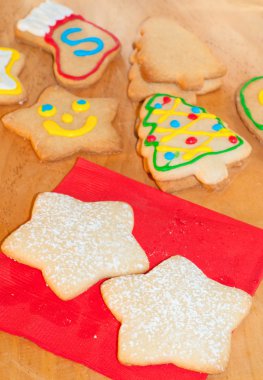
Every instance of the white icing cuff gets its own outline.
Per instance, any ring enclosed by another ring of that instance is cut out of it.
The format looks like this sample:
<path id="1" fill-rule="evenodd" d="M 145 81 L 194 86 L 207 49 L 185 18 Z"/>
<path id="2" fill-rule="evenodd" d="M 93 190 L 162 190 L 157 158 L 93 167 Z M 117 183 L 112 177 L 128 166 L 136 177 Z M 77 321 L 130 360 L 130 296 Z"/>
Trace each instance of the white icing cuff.
<path id="1" fill-rule="evenodd" d="M 24 32 L 28 32 L 36 36 L 43 37 L 49 32 L 50 27 L 55 25 L 57 21 L 61 20 L 67 16 L 71 15 L 73 12 L 71 9 L 63 5 L 53 2 L 50 0 L 46 0 L 45 2 L 40 4 L 38 7 L 33 9 L 25 18 L 18 21 L 17 26 L 17 30 Z"/>

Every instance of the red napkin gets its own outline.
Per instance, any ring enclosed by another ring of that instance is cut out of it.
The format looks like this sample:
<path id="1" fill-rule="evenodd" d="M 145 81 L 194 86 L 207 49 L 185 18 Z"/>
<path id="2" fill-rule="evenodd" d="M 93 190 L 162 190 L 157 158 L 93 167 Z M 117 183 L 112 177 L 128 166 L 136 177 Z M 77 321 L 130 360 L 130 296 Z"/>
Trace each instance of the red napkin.
<path id="1" fill-rule="evenodd" d="M 251 226 L 141 184 L 80 158 L 72 170 L 54 191 L 70 195 L 83 201 L 117 200 L 129 203 L 133 208 L 135 216 L 134 236 L 145 250 L 148 256 L 152 267 L 174 254 L 180 254 L 191 260 L 210 277 L 224 284 L 237 287 L 253 295 L 263 275 L 263 231 Z M 146 379 L 201 380 L 206 379 L 206 375 L 181 369 L 173 365 L 165 365 L 142 367 L 120 365 L 117 360 L 117 338 L 119 325 L 101 299 L 99 283 L 83 294 L 71 301 L 64 302 L 57 298 L 45 284 L 40 271 L 15 262 L 0 253 L 0 329 L 9 333 L 25 337 L 51 352 L 61 356 L 83 364 L 113 379 L 124 380 Z"/>

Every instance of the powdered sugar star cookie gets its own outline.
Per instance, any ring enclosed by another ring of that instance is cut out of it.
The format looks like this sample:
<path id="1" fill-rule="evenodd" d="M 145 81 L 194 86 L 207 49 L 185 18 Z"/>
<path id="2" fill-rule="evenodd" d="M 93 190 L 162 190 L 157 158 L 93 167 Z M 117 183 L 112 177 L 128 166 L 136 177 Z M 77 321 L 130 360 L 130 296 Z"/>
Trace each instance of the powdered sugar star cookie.
<path id="1" fill-rule="evenodd" d="M 65 195 L 53 193 L 42 193 L 37 198 L 34 204 L 31 220 L 19 228 L 8 237 L 7 237 L 2 246 L 2 251 L 8 256 L 20 262 L 41 270 L 47 283 L 56 294 L 64 301 L 76 297 L 102 278 L 132 273 L 142 273 L 148 270 L 149 265 L 147 257 L 132 234 L 133 224 L 133 213 L 131 208 L 128 204 L 121 202 L 101 202 L 85 203 Z"/>
<path id="2" fill-rule="evenodd" d="M 2 120 L 4 126 L 21 136 L 30 140 L 35 151 L 40 159 L 48 161 L 60 159 L 71 155 L 80 151 L 84 151 L 92 153 L 117 153 L 121 151 L 121 143 L 120 136 L 111 124 L 116 115 L 118 103 L 117 100 L 110 98 L 80 98 L 70 93 L 58 86 L 52 86 L 43 91 L 39 99 L 33 106 L 26 108 L 17 110 L 4 116 Z"/>
<path id="3" fill-rule="evenodd" d="M 24 65 L 24 55 L 14 49 L 4 47 L 0 47 L 0 104 L 12 104 L 22 102 L 26 99 L 26 92 L 17 76 L 21 71 Z"/>
<path id="4" fill-rule="evenodd" d="M 121 323 L 118 341 L 118 357 L 121 363 L 132 365 L 148 365 L 170 363 L 187 369 L 209 373 L 217 373 L 223 371 L 227 364 L 229 358 L 231 338 L 231 333 L 248 313 L 251 305 L 251 296 L 241 290 L 222 285 L 206 277 L 204 273 L 190 261 L 180 256 L 174 256 L 163 262 L 145 275 L 132 275 L 108 280 L 102 284 L 101 290 L 104 300 L 114 315 Z"/>

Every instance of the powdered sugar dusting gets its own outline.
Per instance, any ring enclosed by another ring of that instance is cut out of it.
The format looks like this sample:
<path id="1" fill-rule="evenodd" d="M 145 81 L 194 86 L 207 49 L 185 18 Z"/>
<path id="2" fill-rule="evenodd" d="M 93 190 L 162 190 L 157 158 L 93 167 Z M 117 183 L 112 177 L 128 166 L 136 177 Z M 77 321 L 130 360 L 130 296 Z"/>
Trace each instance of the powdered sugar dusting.
<path id="1" fill-rule="evenodd" d="M 140 273 L 146 271 L 149 265 L 146 255 L 131 233 L 133 226 L 133 213 L 130 205 L 120 202 L 103 202 L 85 203 L 65 195 L 53 193 L 44 193 L 38 196 L 34 206 L 32 220 L 19 228 L 4 241 L 3 248 L 4 253 L 22 262 L 41 269 L 46 280 L 50 287 L 63 299 L 69 299 L 79 294 L 102 278 L 131 273 Z"/>
<path id="2" fill-rule="evenodd" d="M 179 256 L 174 256 L 159 265 L 146 275 L 134 275 L 108 280 L 102 286 L 102 294 L 106 303 L 113 313 L 122 323 L 119 335 L 119 359 L 124 363 L 141 365 L 167 363 L 173 363 L 182 367 L 208 373 L 214 373 L 222 371 L 227 363 L 229 355 L 231 332 L 241 321 L 248 312 L 251 304 L 251 297 L 241 290 L 222 285 L 206 277 L 201 270 L 188 260 Z"/>

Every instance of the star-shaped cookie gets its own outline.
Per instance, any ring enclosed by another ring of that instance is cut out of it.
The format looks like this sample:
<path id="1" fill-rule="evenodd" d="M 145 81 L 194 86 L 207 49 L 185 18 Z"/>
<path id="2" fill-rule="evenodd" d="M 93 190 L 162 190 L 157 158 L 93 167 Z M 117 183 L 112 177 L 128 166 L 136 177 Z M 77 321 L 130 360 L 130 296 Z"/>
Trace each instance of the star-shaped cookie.
<path id="1" fill-rule="evenodd" d="M 132 234 L 134 220 L 132 208 L 127 204 L 122 202 L 98 202 L 86 203 L 65 195 L 53 193 L 41 193 L 37 198 L 34 204 L 31 220 L 19 228 L 6 238 L 2 246 L 3 253 L 21 263 L 40 269 L 47 283 L 54 292 L 63 300 L 72 299 L 86 290 L 98 281 L 103 278 L 133 273 L 142 273 L 148 270 L 149 263 L 146 255 Z"/>
<path id="2" fill-rule="evenodd" d="M 110 98 L 80 98 L 72 94 L 58 86 L 52 86 L 43 91 L 39 99 L 35 104 L 30 107 L 15 111 L 4 116 L 2 120 L 4 126 L 21 136 L 30 140 L 36 153 L 41 160 L 50 161 L 60 159 L 81 151 L 92 153 L 117 153 L 121 151 L 121 145 L 120 136 L 111 124 L 116 115 L 118 103 L 116 99 Z"/>
<path id="3" fill-rule="evenodd" d="M 230 351 L 231 333 L 248 313 L 251 305 L 251 297 L 242 290 L 222 285 L 206 277 L 204 273 L 189 260 L 180 256 L 173 256 L 162 263 L 145 275 L 131 275 L 105 281 L 101 286 L 101 290 L 104 300 L 114 315 L 122 324 L 119 332 L 118 355 L 120 362 L 131 365 L 147 365 L 169 363 L 188 369 L 208 373 L 217 373 L 223 371 L 228 361 Z"/>

